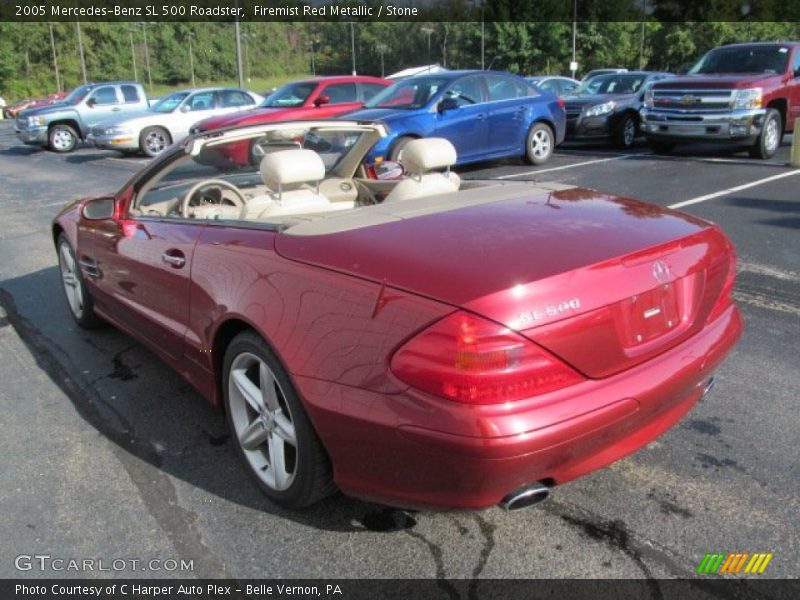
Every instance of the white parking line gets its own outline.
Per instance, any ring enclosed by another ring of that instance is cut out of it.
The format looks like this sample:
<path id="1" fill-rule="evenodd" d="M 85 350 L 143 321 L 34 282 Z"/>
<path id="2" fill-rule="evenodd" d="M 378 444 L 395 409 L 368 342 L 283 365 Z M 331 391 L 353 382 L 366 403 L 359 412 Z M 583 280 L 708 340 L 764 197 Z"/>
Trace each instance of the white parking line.
<path id="1" fill-rule="evenodd" d="M 691 205 L 754 187 L 773 181 L 792 176 L 800 175 L 800 169 L 782 173 L 751 182 L 738 186 L 732 187 L 727 189 L 682 201 L 668 206 L 668 208 L 675 209 Z"/>
<path id="2" fill-rule="evenodd" d="M 582 166 L 626 159 L 635 156 L 641 156 L 644 154 L 627 154 L 618 156 L 581 162 L 562 166 L 519 173 L 516 173 L 493 177 L 493 179 L 508 179 L 514 177 L 519 177 L 569 169 Z"/>

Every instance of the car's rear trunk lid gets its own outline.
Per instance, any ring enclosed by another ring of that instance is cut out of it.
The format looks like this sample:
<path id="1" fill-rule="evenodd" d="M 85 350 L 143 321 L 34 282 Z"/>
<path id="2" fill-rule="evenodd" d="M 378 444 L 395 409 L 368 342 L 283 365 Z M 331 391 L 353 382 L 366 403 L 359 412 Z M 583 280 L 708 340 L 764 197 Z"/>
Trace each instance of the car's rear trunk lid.
<path id="1" fill-rule="evenodd" d="M 354 226 L 319 235 L 278 235 L 276 250 L 286 257 L 363 277 L 430 297 L 481 314 L 524 334 L 590 377 L 603 377 L 633 366 L 679 343 L 701 328 L 721 292 L 729 266 L 730 244 L 722 233 L 705 221 L 652 205 L 578 188 L 522 194 L 518 191 L 510 197 L 479 189 L 454 196 L 437 211 L 411 200 L 396 207 L 376 207 L 361 227 Z M 427 199 L 434 206 L 438 199 Z"/>

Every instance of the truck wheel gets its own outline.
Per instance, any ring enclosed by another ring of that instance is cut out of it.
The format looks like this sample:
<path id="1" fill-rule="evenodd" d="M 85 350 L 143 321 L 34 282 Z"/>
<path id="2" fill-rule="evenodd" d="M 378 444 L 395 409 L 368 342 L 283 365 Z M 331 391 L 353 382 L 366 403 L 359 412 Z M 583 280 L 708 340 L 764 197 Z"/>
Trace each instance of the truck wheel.
<path id="1" fill-rule="evenodd" d="M 554 135 L 552 129 L 545 123 L 540 122 L 533 125 L 529 131 L 526 140 L 525 153 L 524 158 L 529 164 L 536 165 L 540 165 L 546 163 L 552 156 L 555 144 Z"/>
<path id="2" fill-rule="evenodd" d="M 671 153 L 675 146 L 674 143 L 648 139 L 648 144 L 655 154 L 667 154 Z"/>
<path id="3" fill-rule="evenodd" d="M 768 109 L 764 122 L 761 133 L 755 144 L 749 150 L 750 156 L 754 158 L 767 159 L 771 158 L 780 146 L 783 135 L 782 121 L 780 113 L 774 109 Z"/>
<path id="4" fill-rule="evenodd" d="M 154 126 L 145 128 L 140 135 L 140 148 L 143 153 L 150 157 L 155 157 L 161 154 L 172 144 L 172 140 L 168 131 L 162 127 Z"/>
<path id="5" fill-rule="evenodd" d="M 623 149 L 627 149 L 633 146 L 636 136 L 638 124 L 636 118 L 629 114 L 627 114 L 620 120 L 615 129 L 613 137 L 616 146 Z"/>
<path id="6" fill-rule="evenodd" d="M 57 124 L 50 128 L 48 137 L 49 147 L 52 151 L 60 153 L 67 153 L 74 150 L 78 142 L 78 135 L 74 128 L 65 124 Z"/>

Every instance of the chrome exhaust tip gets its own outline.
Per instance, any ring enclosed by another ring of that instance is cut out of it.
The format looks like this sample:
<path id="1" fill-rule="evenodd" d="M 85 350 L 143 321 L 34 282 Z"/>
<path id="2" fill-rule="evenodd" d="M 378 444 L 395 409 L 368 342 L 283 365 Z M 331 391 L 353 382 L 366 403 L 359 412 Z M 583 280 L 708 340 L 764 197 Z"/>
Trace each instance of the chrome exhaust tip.
<path id="1" fill-rule="evenodd" d="M 542 483 L 536 483 L 527 485 L 511 493 L 504 497 L 499 506 L 505 510 L 510 511 L 521 509 L 537 504 L 545 500 L 549 496 L 550 488 Z"/>

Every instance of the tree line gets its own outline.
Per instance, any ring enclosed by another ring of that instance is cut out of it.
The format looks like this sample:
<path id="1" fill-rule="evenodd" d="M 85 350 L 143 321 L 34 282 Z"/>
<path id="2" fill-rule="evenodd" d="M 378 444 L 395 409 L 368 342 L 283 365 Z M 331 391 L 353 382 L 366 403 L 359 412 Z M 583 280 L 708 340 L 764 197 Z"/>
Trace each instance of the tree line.
<path id="1" fill-rule="evenodd" d="M 352 71 L 351 34 L 354 39 L 357 73 L 381 76 L 411 66 L 438 63 L 450 68 L 491 68 L 524 74 L 568 74 L 572 51 L 572 23 L 561 21 L 497 21 L 476 22 L 358 22 L 352 26 L 346 22 L 242 22 L 242 49 L 245 77 L 260 79 L 313 72 L 317 74 L 343 74 Z M 149 70 L 153 84 L 189 85 L 193 66 L 196 82 L 230 80 L 238 77 L 234 24 L 209 22 L 125 23 L 84 22 L 79 25 L 88 81 L 134 79 L 147 83 Z M 644 22 L 589 21 L 577 23 L 576 46 L 579 75 L 593 68 L 609 66 L 674 71 L 692 64 L 706 50 L 723 43 L 759 40 L 800 40 L 800 22 L 676 22 L 655 20 L 652 15 Z M 0 22 L 0 94 L 7 99 L 44 94 L 72 88 L 83 81 L 76 22 L 26 23 Z"/>

